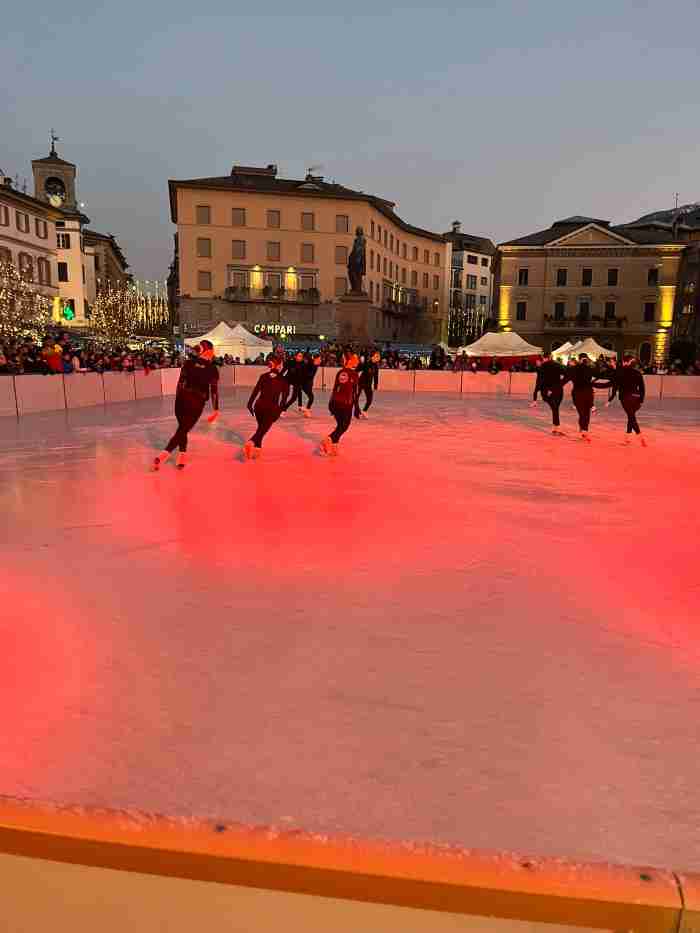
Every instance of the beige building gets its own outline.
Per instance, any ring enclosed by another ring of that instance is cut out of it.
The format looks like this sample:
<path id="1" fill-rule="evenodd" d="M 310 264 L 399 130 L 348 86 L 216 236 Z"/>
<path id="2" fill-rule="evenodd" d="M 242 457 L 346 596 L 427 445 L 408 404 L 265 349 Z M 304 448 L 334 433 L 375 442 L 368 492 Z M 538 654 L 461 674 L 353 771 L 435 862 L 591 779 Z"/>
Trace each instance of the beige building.
<path id="1" fill-rule="evenodd" d="M 362 227 L 367 238 L 365 287 L 370 299 L 368 332 L 374 340 L 431 343 L 446 339 L 451 246 L 444 236 L 409 225 L 395 213 L 395 203 L 308 174 L 304 180 L 279 179 L 275 165 L 262 168 L 235 166 L 227 177 L 169 181 L 171 217 L 176 226 L 176 275 L 180 321 L 185 335 L 205 331 L 218 321 L 242 322 L 252 329 L 264 326 L 284 328 L 299 338 L 335 337 L 338 301 L 348 290 L 347 261 L 357 227 Z"/>
<path id="2" fill-rule="evenodd" d="M 131 281 L 132 277 L 128 271 L 129 265 L 115 237 L 111 234 L 104 234 L 85 228 L 83 232 L 83 240 L 85 247 L 91 249 L 94 255 L 94 273 L 92 291 L 88 288 L 88 298 L 90 302 L 94 301 L 94 289 L 109 284 L 113 287 L 123 287 Z"/>
<path id="3" fill-rule="evenodd" d="M 637 355 L 642 361 L 664 361 L 668 353 L 676 291 L 684 246 L 668 232 L 631 225 L 611 226 L 609 221 L 576 216 L 557 222 L 548 229 L 499 245 L 496 312 L 499 330 L 513 330 L 532 343 L 553 349 L 567 341 L 592 336 L 603 346 Z"/>
<path id="4" fill-rule="evenodd" d="M 55 220 L 60 216 L 59 212 L 46 203 L 14 189 L 8 176 L 0 176 L 0 259 L 8 260 L 31 281 L 39 292 L 52 299 L 57 298 L 59 293 L 58 282 L 57 248 L 55 232 Z"/>

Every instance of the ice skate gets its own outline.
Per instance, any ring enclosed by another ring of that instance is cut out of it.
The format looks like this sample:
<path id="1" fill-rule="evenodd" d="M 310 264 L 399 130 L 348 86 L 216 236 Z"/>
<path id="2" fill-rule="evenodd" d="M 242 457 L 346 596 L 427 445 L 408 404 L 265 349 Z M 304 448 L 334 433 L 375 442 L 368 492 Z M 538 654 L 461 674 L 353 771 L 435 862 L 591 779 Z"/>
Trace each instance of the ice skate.
<path id="1" fill-rule="evenodd" d="M 285 417 L 286 413 L 286 409 L 285 411 L 284 409 L 280 411 L 279 416 L 281 418 Z"/>
<path id="2" fill-rule="evenodd" d="M 302 406 L 298 406 L 298 412 L 299 414 L 303 414 L 304 410 Z"/>
<path id="3" fill-rule="evenodd" d="M 587 431 L 582 431 L 580 435 L 581 440 L 588 443 L 592 443 Z"/>
<path id="4" fill-rule="evenodd" d="M 333 457 L 337 457 L 339 453 L 339 445 L 335 443 L 331 443 L 330 455 Z"/>
<path id="5" fill-rule="evenodd" d="M 253 447 L 252 454 L 252 460 L 256 460 L 260 459 L 262 451 L 262 449 L 261 448 Z"/>
<path id="6" fill-rule="evenodd" d="M 320 452 L 325 455 L 330 456 L 333 445 L 331 440 L 329 436 L 324 438 L 321 442 L 320 447 Z"/>
<path id="7" fill-rule="evenodd" d="M 152 471 L 157 472 L 162 464 L 164 464 L 168 459 L 170 455 L 170 451 L 163 451 L 154 458 L 152 466 Z"/>
<path id="8" fill-rule="evenodd" d="M 626 446 L 630 446 L 632 442 L 632 439 L 630 435 L 626 435 L 624 442 L 625 447 Z"/>
<path id="9" fill-rule="evenodd" d="M 640 442 L 640 446 L 644 447 L 648 446 L 646 441 L 643 435 L 639 435 Z"/>
<path id="10" fill-rule="evenodd" d="M 556 426 L 552 428 L 551 433 L 554 436 L 564 436 L 564 432 L 558 427 Z"/>
<path id="11" fill-rule="evenodd" d="M 311 411 L 308 409 L 301 409 L 302 413 L 305 418 L 311 418 Z"/>
<path id="12" fill-rule="evenodd" d="M 253 442 L 250 440 L 243 445 L 243 455 L 246 460 L 250 460 L 252 457 L 254 447 Z"/>
<path id="13" fill-rule="evenodd" d="M 176 468 L 181 471 L 185 469 L 186 463 L 186 455 L 184 452 L 180 452 L 177 457 L 176 464 Z"/>
<path id="14" fill-rule="evenodd" d="M 363 419 L 368 419 L 368 413 L 364 411 L 361 411 L 360 414 L 360 418 Z"/>

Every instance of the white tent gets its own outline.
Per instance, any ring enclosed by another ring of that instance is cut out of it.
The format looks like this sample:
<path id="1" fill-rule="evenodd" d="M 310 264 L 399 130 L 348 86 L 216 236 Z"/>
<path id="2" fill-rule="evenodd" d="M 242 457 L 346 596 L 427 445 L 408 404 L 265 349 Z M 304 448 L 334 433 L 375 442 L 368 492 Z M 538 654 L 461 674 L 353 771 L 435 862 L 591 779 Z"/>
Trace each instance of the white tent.
<path id="1" fill-rule="evenodd" d="M 535 346 L 528 343 L 515 332 L 504 332 L 498 333 L 488 332 L 475 342 L 465 347 L 460 347 L 457 353 L 466 352 L 467 356 L 486 357 L 502 357 L 535 356 L 541 353 L 542 347 Z"/>
<path id="2" fill-rule="evenodd" d="M 616 351 L 605 348 L 599 345 L 593 337 L 588 337 L 572 346 L 569 351 L 569 356 L 577 356 L 582 353 L 586 353 L 593 361 L 597 360 L 600 355 L 610 358 L 617 357 Z"/>
<path id="3" fill-rule="evenodd" d="M 553 350 L 551 355 L 555 359 L 562 357 L 568 357 L 573 351 L 575 344 L 573 344 L 569 341 L 567 341 L 555 350 Z"/>
<path id="4" fill-rule="evenodd" d="M 204 339 L 208 340 L 214 345 L 214 351 L 217 356 L 229 355 L 240 358 L 242 362 L 247 358 L 253 359 L 259 356 L 261 352 L 266 355 L 272 352 L 274 344 L 249 332 L 240 322 L 233 327 L 222 321 L 209 332 L 197 338 L 189 338 L 185 340 L 186 346 L 194 347 Z"/>

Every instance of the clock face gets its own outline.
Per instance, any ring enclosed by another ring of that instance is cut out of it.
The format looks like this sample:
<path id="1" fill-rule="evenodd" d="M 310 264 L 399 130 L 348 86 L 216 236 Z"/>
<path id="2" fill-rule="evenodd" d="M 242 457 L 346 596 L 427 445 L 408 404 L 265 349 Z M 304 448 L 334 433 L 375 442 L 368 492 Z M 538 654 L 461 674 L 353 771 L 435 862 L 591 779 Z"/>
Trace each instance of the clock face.
<path id="1" fill-rule="evenodd" d="M 63 198 L 57 194 L 52 194 L 49 198 L 49 202 L 53 207 L 57 208 L 61 206 L 63 202 Z"/>
<path id="2" fill-rule="evenodd" d="M 44 190 L 52 206 L 57 207 L 61 205 L 66 200 L 66 190 L 63 180 L 57 177 L 50 177 L 45 181 Z M 54 198 L 58 199 L 58 203 L 54 203 Z"/>

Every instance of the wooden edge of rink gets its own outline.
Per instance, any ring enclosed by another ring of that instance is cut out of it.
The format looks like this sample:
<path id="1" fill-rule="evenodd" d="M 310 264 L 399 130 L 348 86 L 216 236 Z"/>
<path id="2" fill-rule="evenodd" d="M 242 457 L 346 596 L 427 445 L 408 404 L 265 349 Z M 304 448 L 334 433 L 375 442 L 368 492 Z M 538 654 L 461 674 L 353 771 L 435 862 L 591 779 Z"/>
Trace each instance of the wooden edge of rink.
<path id="1" fill-rule="evenodd" d="M 611 930 L 633 930 L 637 933 L 676 932 L 681 921 L 683 896 L 677 876 L 671 871 L 582 863 L 498 853 L 470 852 L 451 847 L 373 842 L 358 839 L 328 838 L 289 830 L 182 821 L 115 811 L 89 811 L 0 799 L 0 853 L 101 868 L 436 911 L 543 922 L 555 922 Z M 700 903 L 700 876 L 683 875 L 686 884 Z"/>

